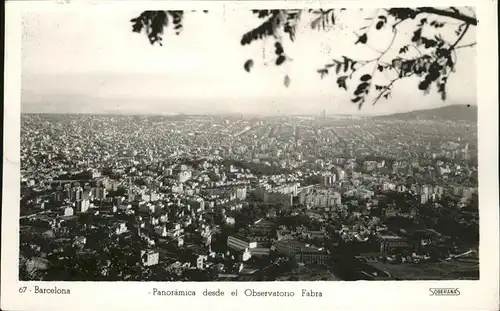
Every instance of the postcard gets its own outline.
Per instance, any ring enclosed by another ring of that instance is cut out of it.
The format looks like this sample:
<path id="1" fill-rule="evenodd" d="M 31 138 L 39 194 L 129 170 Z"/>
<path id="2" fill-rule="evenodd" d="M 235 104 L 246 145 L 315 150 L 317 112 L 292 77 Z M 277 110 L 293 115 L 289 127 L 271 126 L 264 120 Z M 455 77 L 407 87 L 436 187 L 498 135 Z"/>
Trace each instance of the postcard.
<path id="1" fill-rule="evenodd" d="M 498 100 L 497 15 L 494 1 L 471 1 L 14 1 L 6 3 L 6 34 L 2 211 L 1 309 L 9 310 L 98 310 L 177 309 L 256 310 L 499 310 Z"/>

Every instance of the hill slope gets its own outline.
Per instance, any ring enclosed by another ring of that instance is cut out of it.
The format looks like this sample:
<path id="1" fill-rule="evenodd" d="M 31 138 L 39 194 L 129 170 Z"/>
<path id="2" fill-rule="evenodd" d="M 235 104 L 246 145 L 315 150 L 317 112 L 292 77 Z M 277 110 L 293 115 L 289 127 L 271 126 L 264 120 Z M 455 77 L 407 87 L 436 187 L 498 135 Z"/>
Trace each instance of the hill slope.
<path id="1" fill-rule="evenodd" d="M 477 121 L 477 106 L 459 105 L 452 105 L 438 108 L 421 110 L 403 113 L 399 113 L 388 115 L 375 117 L 379 119 L 394 120 L 413 120 L 417 119 L 424 120 L 458 120 L 473 121 Z"/>

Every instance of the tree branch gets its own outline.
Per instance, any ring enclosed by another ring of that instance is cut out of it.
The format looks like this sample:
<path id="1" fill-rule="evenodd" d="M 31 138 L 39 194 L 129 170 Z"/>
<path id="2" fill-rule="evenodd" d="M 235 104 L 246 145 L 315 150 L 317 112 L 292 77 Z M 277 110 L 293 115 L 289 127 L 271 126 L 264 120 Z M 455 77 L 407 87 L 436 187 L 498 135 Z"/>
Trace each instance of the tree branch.
<path id="1" fill-rule="evenodd" d="M 460 20 L 464 22 L 468 25 L 477 25 L 477 19 L 461 13 L 459 12 L 445 11 L 447 10 L 438 9 L 431 7 L 421 7 L 417 9 L 417 10 L 422 13 L 426 13 L 438 15 L 448 17 L 455 19 Z"/>
<path id="2" fill-rule="evenodd" d="M 392 79 L 388 85 L 384 86 L 384 89 L 378 94 L 374 100 L 373 99 L 372 105 L 374 105 L 382 98 L 380 97 L 387 95 L 385 94 L 389 94 L 388 97 L 392 91 L 392 87 L 394 83 L 404 78 L 409 77 L 413 75 L 413 73 L 410 74 L 410 75 L 403 77 L 399 77 Z"/>
<path id="3" fill-rule="evenodd" d="M 372 71 L 372 79 L 373 79 L 379 64 L 381 60 L 385 55 L 392 47 L 394 43 L 398 33 L 396 28 L 393 28 L 393 36 L 389 44 L 386 48 L 379 56 L 376 60 L 375 63 L 374 67 Z M 371 88 L 373 86 L 370 84 L 369 88 Z"/>
<path id="4" fill-rule="evenodd" d="M 454 49 L 458 43 L 462 40 L 465 34 L 468 30 L 470 26 L 470 24 L 466 24 L 465 28 L 464 29 L 453 45 L 450 48 L 450 50 Z"/>
<path id="5" fill-rule="evenodd" d="M 358 64 L 361 64 L 361 66 L 360 66 L 351 72 L 348 77 L 351 79 L 354 74 L 362 68 L 371 63 L 377 61 L 377 58 L 374 59 L 366 61 L 357 61 Z"/>
<path id="6" fill-rule="evenodd" d="M 397 78 L 392 80 L 391 81 L 388 85 L 384 87 L 384 89 L 380 92 L 379 93 L 372 102 L 372 105 L 375 105 L 381 98 L 383 96 L 386 94 L 388 94 L 392 91 L 390 89 L 395 82 L 401 78 Z"/>
<path id="7" fill-rule="evenodd" d="M 422 53 L 418 47 L 414 44 L 410 45 L 418 52 L 421 57 L 422 55 Z"/>
<path id="8" fill-rule="evenodd" d="M 476 45 L 478 43 L 474 42 L 472 43 L 459 46 L 456 46 L 455 49 L 459 49 L 463 48 L 472 47 Z"/>

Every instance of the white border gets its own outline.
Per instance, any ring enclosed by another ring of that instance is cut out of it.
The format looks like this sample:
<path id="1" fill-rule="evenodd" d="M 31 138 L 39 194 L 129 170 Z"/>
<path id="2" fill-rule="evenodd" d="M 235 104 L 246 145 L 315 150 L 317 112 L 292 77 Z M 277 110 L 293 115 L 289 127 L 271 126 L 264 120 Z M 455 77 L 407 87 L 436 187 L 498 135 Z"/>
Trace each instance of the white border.
<path id="1" fill-rule="evenodd" d="M 273 282 L 215 283 L 97 282 L 50 282 L 51 286 L 70 288 L 72 295 L 47 295 L 19 294 L 18 289 L 22 286 L 30 286 L 30 282 L 17 282 L 18 266 L 18 233 L 20 156 L 21 14 L 22 10 L 83 10 L 89 5 L 97 5 L 101 8 L 117 10 L 125 6 L 146 9 L 166 8 L 203 9 L 226 7 L 251 8 L 320 7 L 319 1 L 246 1 L 236 2 L 172 1 L 167 4 L 163 1 L 88 1 L 75 1 L 69 4 L 37 1 L 16 1 L 6 2 L 5 78 L 3 184 L 2 199 L 1 310 L 128 310 L 162 308 L 216 308 L 220 310 L 246 309 L 329 310 L 333 309 L 344 310 L 368 309 L 375 310 L 499 310 L 499 274 L 498 135 L 498 61 L 496 1 L 481 0 L 459 1 L 440 0 L 428 1 L 367 1 L 321 1 L 321 6 L 361 7 L 379 7 L 468 5 L 476 7 L 479 23 L 477 27 L 478 104 L 479 118 L 478 130 L 479 144 L 480 248 L 480 281 L 319 282 Z M 242 291 L 247 288 L 266 290 L 296 290 L 296 298 L 255 298 L 242 296 Z M 147 295 L 155 287 L 167 290 L 176 289 L 192 289 L 197 291 L 197 299 L 182 297 L 164 297 Z M 428 289 L 435 287 L 459 287 L 462 295 L 455 297 L 430 297 Z M 200 296 L 205 288 L 225 290 L 226 294 L 224 298 L 211 298 Z M 302 298 L 299 291 L 303 288 L 323 291 L 323 298 Z M 238 288 L 239 297 L 231 297 L 229 292 Z"/>

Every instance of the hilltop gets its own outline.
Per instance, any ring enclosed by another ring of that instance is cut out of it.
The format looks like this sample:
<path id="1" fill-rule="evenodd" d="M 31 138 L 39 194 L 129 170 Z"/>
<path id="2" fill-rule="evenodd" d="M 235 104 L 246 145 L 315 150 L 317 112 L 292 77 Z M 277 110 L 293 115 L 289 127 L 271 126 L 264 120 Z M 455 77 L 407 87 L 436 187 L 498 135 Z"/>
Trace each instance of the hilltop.
<path id="1" fill-rule="evenodd" d="M 420 110 L 409 112 L 392 114 L 390 115 L 380 116 L 374 117 L 380 119 L 388 119 L 411 120 L 419 119 L 424 120 L 433 120 L 437 119 L 446 120 L 456 120 L 473 121 L 477 121 L 477 106 L 461 105 L 452 105 L 431 109 Z"/>

